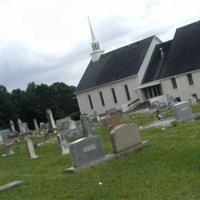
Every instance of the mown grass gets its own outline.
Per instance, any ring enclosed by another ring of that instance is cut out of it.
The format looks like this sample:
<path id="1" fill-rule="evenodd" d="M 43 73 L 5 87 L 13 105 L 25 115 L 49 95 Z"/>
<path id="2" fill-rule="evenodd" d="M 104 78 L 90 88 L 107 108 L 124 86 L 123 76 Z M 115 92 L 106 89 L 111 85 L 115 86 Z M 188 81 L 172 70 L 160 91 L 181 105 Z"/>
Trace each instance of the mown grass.
<path id="1" fill-rule="evenodd" d="M 24 144 L 19 145 L 18 149 L 14 149 L 17 153 L 14 157 L 0 158 L 0 185 L 15 180 L 24 180 L 24 186 L 1 193 L 0 194 L 0 200 L 62 200 L 66 199 L 83 200 L 122 200 L 126 199 L 141 200 L 200 200 L 200 121 L 193 121 L 195 122 L 181 123 L 176 125 L 163 131 L 159 128 L 148 129 L 142 132 L 142 139 L 151 141 L 151 146 L 131 155 L 112 160 L 89 169 L 73 174 L 69 174 L 63 171 L 66 168 L 71 166 L 71 161 L 69 156 L 62 156 L 57 144 L 48 144 L 36 149 L 37 153 L 41 158 L 37 160 L 27 160 L 28 156 Z M 107 153 L 112 153 L 112 148 L 109 139 L 108 130 L 102 127 L 95 127 L 96 133 L 102 136 L 105 149 Z M 148 117 L 141 122 L 137 117 L 135 123 L 139 125 L 150 122 L 149 116 L 145 116 Z M 200 106 L 196 106 L 195 111 L 200 113 Z M 102 181 L 102 185 L 98 184 Z"/>

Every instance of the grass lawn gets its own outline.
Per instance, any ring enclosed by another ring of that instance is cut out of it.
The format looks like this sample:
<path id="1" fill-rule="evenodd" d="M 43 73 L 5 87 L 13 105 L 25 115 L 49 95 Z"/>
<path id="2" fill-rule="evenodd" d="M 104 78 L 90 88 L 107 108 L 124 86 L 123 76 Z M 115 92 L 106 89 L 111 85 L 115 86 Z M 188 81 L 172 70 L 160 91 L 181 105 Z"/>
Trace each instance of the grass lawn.
<path id="1" fill-rule="evenodd" d="M 80 200 L 125 200 L 129 199 L 138 200 L 200 200 L 200 120 L 188 123 L 181 123 L 173 127 L 161 132 L 160 128 L 149 129 L 142 132 L 142 139 L 151 141 L 151 146 L 131 155 L 117 159 L 112 160 L 89 169 L 74 174 L 70 174 L 63 171 L 66 168 L 71 166 L 71 161 L 69 156 L 62 156 L 57 144 L 48 144 L 36 149 L 37 153 L 42 158 L 35 160 L 27 160 L 28 156 L 24 144 L 19 145 L 18 149 L 15 149 L 16 154 L 14 157 L 0 158 L 0 183 L 1 185 L 14 180 L 24 180 L 24 186 L 0 193 L 0 200 L 65 200 L 69 199 Z M 109 139 L 108 132 L 105 128 L 95 127 L 96 133 L 102 135 L 104 146 L 107 153 L 112 153 L 112 148 Z M 153 119 L 152 115 L 139 118 L 131 118 L 139 125 L 143 125 Z M 199 105 L 194 108 L 195 112 L 200 112 L 200 107 Z M 98 184 L 102 181 L 102 185 Z"/>

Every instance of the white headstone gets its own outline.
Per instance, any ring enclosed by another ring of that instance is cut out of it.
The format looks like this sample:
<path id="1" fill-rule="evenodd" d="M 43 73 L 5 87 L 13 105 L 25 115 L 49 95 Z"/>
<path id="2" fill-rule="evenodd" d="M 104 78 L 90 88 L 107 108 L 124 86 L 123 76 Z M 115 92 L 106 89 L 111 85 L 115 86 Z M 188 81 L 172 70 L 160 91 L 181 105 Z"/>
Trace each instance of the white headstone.
<path id="1" fill-rule="evenodd" d="M 10 122 L 10 128 L 13 133 L 16 133 L 16 131 L 14 123 L 11 119 Z"/>
<path id="2" fill-rule="evenodd" d="M 39 127 L 36 119 L 33 119 L 33 122 L 35 130 L 38 131 L 39 129 Z"/>
<path id="3" fill-rule="evenodd" d="M 56 128 L 57 129 L 53 116 L 52 111 L 49 109 L 47 110 L 46 111 L 49 124 L 49 132 L 53 132 Z"/>
<path id="4" fill-rule="evenodd" d="M 58 134 L 57 137 L 61 148 L 62 152 L 63 155 L 68 154 L 69 154 L 69 149 L 68 144 L 66 140 L 64 135 L 62 134 Z"/>
<path id="5" fill-rule="evenodd" d="M 70 120 L 69 127 L 69 129 L 76 129 L 76 124 L 74 120 Z"/>
<path id="6" fill-rule="evenodd" d="M 20 133 L 21 134 L 25 133 L 26 131 L 26 129 L 24 125 L 20 119 L 17 120 L 17 121 Z"/>
<path id="7" fill-rule="evenodd" d="M 32 140 L 31 136 L 30 135 L 26 135 L 28 136 L 25 136 L 26 143 L 27 145 L 28 151 L 30 158 L 31 159 L 35 159 L 39 157 L 36 155 Z"/>

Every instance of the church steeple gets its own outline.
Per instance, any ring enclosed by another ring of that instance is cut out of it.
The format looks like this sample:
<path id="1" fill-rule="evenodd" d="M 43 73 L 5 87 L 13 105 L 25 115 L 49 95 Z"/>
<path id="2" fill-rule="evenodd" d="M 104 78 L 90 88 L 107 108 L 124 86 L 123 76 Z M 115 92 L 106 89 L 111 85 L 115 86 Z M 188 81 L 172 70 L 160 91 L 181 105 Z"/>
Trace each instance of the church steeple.
<path id="1" fill-rule="evenodd" d="M 92 61 L 94 62 L 98 61 L 100 57 L 103 53 L 104 51 L 100 49 L 100 46 L 98 41 L 96 40 L 94 32 L 90 21 L 89 16 L 88 19 L 91 35 L 92 40 L 91 44 L 93 52 L 91 53 Z"/>

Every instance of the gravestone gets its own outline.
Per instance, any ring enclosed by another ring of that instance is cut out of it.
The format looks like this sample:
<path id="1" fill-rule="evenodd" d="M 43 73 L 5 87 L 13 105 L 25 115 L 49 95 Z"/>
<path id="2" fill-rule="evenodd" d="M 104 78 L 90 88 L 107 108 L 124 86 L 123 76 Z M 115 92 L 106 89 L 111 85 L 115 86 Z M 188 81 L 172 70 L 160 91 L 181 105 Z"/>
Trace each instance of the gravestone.
<path id="1" fill-rule="evenodd" d="M 30 130 L 29 130 L 27 122 L 25 122 L 23 123 L 25 130 L 25 132 L 30 132 Z"/>
<path id="2" fill-rule="evenodd" d="M 67 117 L 60 119 L 56 120 L 56 127 L 59 129 L 65 129 L 69 128 L 70 120 L 71 122 L 71 117 Z"/>
<path id="3" fill-rule="evenodd" d="M 26 132 L 26 128 L 20 119 L 17 120 L 17 121 L 19 129 L 20 134 L 22 134 Z"/>
<path id="4" fill-rule="evenodd" d="M 67 129 L 62 132 L 62 133 L 67 141 L 72 140 L 79 139 L 83 137 L 84 137 L 82 130 L 79 128 L 75 128 L 77 129 Z"/>
<path id="5" fill-rule="evenodd" d="M 24 137 L 25 139 L 28 151 L 30 158 L 31 159 L 37 159 L 38 157 L 35 152 L 34 145 L 33 144 L 31 135 L 28 134 Z"/>
<path id="6" fill-rule="evenodd" d="M 97 118 L 97 114 L 91 114 L 87 116 L 89 123 L 97 123 L 98 122 Z"/>
<path id="7" fill-rule="evenodd" d="M 58 141 L 60 145 L 62 152 L 63 155 L 68 154 L 69 154 L 69 149 L 68 144 L 64 135 L 65 134 L 57 134 Z"/>
<path id="8" fill-rule="evenodd" d="M 10 130 L 14 133 L 16 133 L 16 131 L 14 123 L 11 119 L 10 122 Z"/>
<path id="9" fill-rule="evenodd" d="M 86 115 L 84 114 L 83 113 L 80 117 L 82 125 L 83 131 L 84 136 L 87 137 L 94 135 L 93 134 L 92 129 Z"/>
<path id="10" fill-rule="evenodd" d="M 140 136 L 139 129 L 138 127 L 132 124 L 123 124 L 116 126 L 110 133 L 111 141 L 113 148 L 114 153 L 120 155 L 118 156 L 134 152 L 136 150 L 144 146 L 144 144 L 147 144 L 147 141 L 143 142 Z"/>
<path id="11" fill-rule="evenodd" d="M 79 170 L 93 166 L 101 162 L 112 158 L 112 156 L 105 156 L 105 152 L 104 152 L 100 136 L 91 136 L 89 137 L 80 139 L 76 141 L 75 141 L 69 145 L 71 157 L 72 157 L 73 165 L 73 167 L 66 169 L 66 171 L 73 172 L 79 171 Z"/>
<path id="12" fill-rule="evenodd" d="M 114 115 L 109 117 L 108 117 L 104 119 L 105 126 L 108 127 L 112 127 L 113 128 L 121 124 L 121 121 L 119 116 L 118 115 Z"/>
<path id="13" fill-rule="evenodd" d="M 13 188 L 21 186 L 23 183 L 23 181 L 15 181 L 11 182 L 5 185 L 0 186 L 0 192 L 6 191 Z"/>
<path id="14" fill-rule="evenodd" d="M 57 129 L 53 116 L 52 111 L 49 109 L 47 110 L 46 111 L 49 124 L 48 130 L 49 132 L 53 132 Z"/>
<path id="15" fill-rule="evenodd" d="M 76 124 L 74 120 L 70 120 L 69 123 L 69 129 L 76 129 Z"/>
<path id="16" fill-rule="evenodd" d="M 41 131 L 45 131 L 46 129 L 45 123 L 44 122 L 40 122 L 40 129 Z"/>
<path id="17" fill-rule="evenodd" d="M 39 127 L 36 119 L 34 117 L 33 122 L 35 130 L 35 131 L 39 131 Z"/>
<path id="18" fill-rule="evenodd" d="M 13 143 L 9 143 L 5 145 L 6 147 L 8 152 L 7 156 L 13 156 L 15 153 L 13 149 Z"/>
<path id="19" fill-rule="evenodd" d="M 173 105 L 173 112 L 174 110 L 176 120 L 179 122 L 187 121 L 192 120 L 196 118 L 196 116 L 193 112 L 192 114 L 192 105 L 190 101 L 182 101 L 184 102 L 180 102 Z"/>

